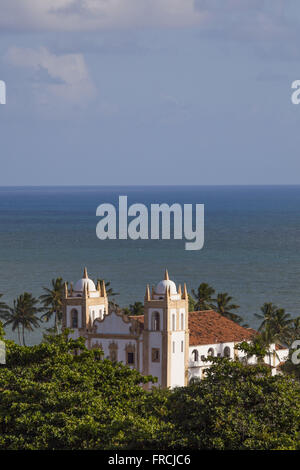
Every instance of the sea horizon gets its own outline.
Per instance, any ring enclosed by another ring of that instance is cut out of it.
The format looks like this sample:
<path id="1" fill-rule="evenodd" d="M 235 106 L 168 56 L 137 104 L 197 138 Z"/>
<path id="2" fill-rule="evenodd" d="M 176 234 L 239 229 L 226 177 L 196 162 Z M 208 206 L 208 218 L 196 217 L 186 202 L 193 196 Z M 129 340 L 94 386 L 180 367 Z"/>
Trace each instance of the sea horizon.
<path id="1" fill-rule="evenodd" d="M 119 295 L 115 299 L 122 308 L 136 301 L 143 301 L 146 285 L 156 285 L 163 277 L 164 269 L 168 268 L 170 276 L 177 284 L 186 282 L 189 293 L 203 282 L 208 282 L 217 292 L 227 292 L 240 307 L 238 312 L 251 327 L 259 327 L 255 316 L 264 302 L 273 302 L 293 316 L 300 315 L 300 295 L 297 290 L 300 278 L 300 185 L 181 185 L 139 185 L 69 186 L 0 186 L 0 254 L 1 258 L 0 293 L 4 294 L 2 300 L 10 304 L 19 295 L 25 291 L 31 292 L 37 297 L 43 293 L 42 287 L 49 287 L 52 278 L 62 276 L 66 281 L 75 282 L 81 277 L 85 265 L 91 278 L 105 278 Z M 104 202 L 116 203 L 121 191 L 127 191 L 128 203 L 139 202 L 148 205 L 152 203 L 203 203 L 205 207 L 205 242 L 202 250 L 191 252 L 184 250 L 184 240 L 112 240 L 100 241 L 96 236 L 96 207 Z M 27 344 L 36 344 L 41 340 L 43 330 L 52 325 L 44 323 L 43 328 L 27 334 Z M 16 335 L 8 330 L 7 336 L 16 340 Z"/>

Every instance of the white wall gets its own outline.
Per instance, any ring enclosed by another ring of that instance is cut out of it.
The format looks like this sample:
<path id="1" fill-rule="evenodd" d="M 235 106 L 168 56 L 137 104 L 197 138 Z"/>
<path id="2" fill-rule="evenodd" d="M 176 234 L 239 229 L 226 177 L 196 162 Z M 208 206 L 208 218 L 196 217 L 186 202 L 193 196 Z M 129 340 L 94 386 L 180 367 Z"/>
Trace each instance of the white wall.
<path id="1" fill-rule="evenodd" d="M 230 347 L 230 358 L 234 360 L 234 348 L 235 342 L 229 342 L 227 343 L 219 343 L 206 345 L 194 346 L 189 346 L 189 360 L 188 381 L 192 378 L 197 378 L 202 379 L 204 375 L 206 369 L 211 366 L 211 362 L 206 362 L 202 360 L 202 355 L 204 358 L 208 357 L 208 353 L 209 349 L 213 349 L 214 353 L 214 357 L 223 357 L 224 353 L 225 347 Z M 199 359 L 196 363 L 194 360 L 194 355 L 191 353 L 195 350 L 199 351 L 198 352 L 198 357 Z"/>
<path id="2" fill-rule="evenodd" d="M 104 321 L 96 321 L 95 324 L 97 333 L 108 334 L 118 335 L 123 334 L 130 334 L 130 328 L 131 324 L 129 321 L 128 323 L 123 320 L 122 316 L 117 315 L 116 313 L 112 312 L 111 314 L 106 316 Z"/>
<path id="3" fill-rule="evenodd" d="M 153 375 L 153 376 L 158 378 L 158 382 L 157 385 L 161 384 L 162 378 L 161 370 L 162 366 L 162 336 L 161 332 L 150 332 L 149 335 L 149 356 L 148 354 L 149 362 L 149 375 Z M 160 351 L 160 361 L 158 362 L 152 362 L 152 348 L 158 348 Z"/>
<path id="4" fill-rule="evenodd" d="M 141 342 L 138 347 L 138 341 L 134 340 L 125 339 L 103 338 L 95 338 L 91 340 L 91 346 L 101 343 L 104 354 L 104 358 L 110 358 L 110 351 L 109 347 L 111 343 L 115 343 L 118 345 L 117 354 L 117 361 L 122 363 L 126 365 L 127 360 L 126 355 L 126 348 L 129 344 L 135 346 L 135 365 L 128 365 L 128 367 L 138 369 L 141 373 L 143 368 L 142 359 L 142 346 Z M 138 359 L 138 354 L 139 356 L 139 362 Z"/>
<path id="5" fill-rule="evenodd" d="M 97 318 L 101 318 L 101 320 L 104 316 L 104 305 L 95 305 L 89 307 L 89 315 L 92 323 Z"/>
<path id="6" fill-rule="evenodd" d="M 208 357 L 208 350 L 213 347 L 214 350 L 214 357 L 220 354 L 222 358 L 224 355 L 224 350 L 227 345 L 230 349 L 230 358 L 233 359 L 236 357 L 240 360 L 247 357 L 243 351 L 235 350 L 234 347 L 237 343 L 231 342 L 229 343 L 222 343 L 206 345 L 196 346 L 189 346 L 189 380 L 194 377 L 199 378 L 203 378 L 203 373 L 209 366 L 210 368 L 211 363 L 202 361 L 201 356 Z M 266 355 L 263 362 L 272 366 L 272 375 L 275 375 L 277 373 L 276 366 L 281 362 L 285 361 L 288 356 L 288 349 L 278 350 L 275 349 L 275 344 L 270 344 L 270 354 Z M 257 359 L 254 355 L 247 360 L 248 364 L 252 365 L 257 363 Z M 199 359 L 197 363 L 193 360 L 193 356 L 192 352 L 195 350 L 199 351 L 198 352 Z M 275 350 L 275 363 L 273 353 Z"/>
<path id="7" fill-rule="evenodd" d="M 131 321 L 127 322 L 123 320 L 122 316 L 118 315 L 114 312 L 106 316 L 103 321 L 96 320 L 94 325 L 96 326 L 96 334 L 110 335 L 112 337 L 104 338 L 98 338 L 96 337 L 91 340 L 91 346 L 97 344 L 101 344 L 104 352 L 104 358 L 110 358 L 110 352 L 109 347 L 111 343 L 115 343 L 118 345 L 117 354 L 117 361 L 126 364 L 127 360 L 126 353 L 126 347 L 129 345 L 135 345 L 135 365 L 128 365 L 129 367 L 138 369 L 141 373 L 143 366 L 143 350 L 141 342 L 131 338 L 114 338 L 114 336 L 131 335 L 130 329 L 131 325 Z"/>
<path id="8" fill-rule="evenodd" d="M 184 331 L 173 331 L 171 337 L 171 353 L 170 351 L 171 357 L 171 387 L 181 386 L 185 386 L 185 366 L 184 361 L 185 349 L 184 338 L 185 340 L 185 335 Z M 173 352 L 173 342 L 175 345 L 175 352 Z M 181 352 L 181 342 L 183 342 L 183 347 Z"/>

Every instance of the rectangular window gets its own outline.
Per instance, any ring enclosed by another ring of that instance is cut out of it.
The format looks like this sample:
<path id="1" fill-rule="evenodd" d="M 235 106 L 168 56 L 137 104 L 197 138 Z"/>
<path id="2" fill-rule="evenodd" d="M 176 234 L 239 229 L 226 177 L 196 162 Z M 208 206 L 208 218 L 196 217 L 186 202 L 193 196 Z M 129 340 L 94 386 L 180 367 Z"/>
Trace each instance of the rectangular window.
<path id="1" fill-rule="evenodd" d="M 173 353 L 175 353 L 175 343 L 173 340 L 172 347 Z"/>
<path id="2" fill-rule="evenodd" d="M 185 314 L 181 313 L 181 330 L 184 330 L 184 315 Z"/>
<path id="3" fill-rule="evenodd" d="M 181 352 L 183 352 L 183 349 L 184 345 L 183 341 L 181 341 Z"/>
<path id="4" fill-rule="evenodd" d="M 172 317 L 172 330 L 174 331 L 176 328 L 176 321 L 175 314 L 173 314 Z"/>
<path id="5" fill-rule="evenodd" d="M 134 364 L 134 353 L 132 352 L 128 352 L 127 361 L 128 364 Z"/>
<path id="6" fill-rule="evenodd" d="M 160 362 L 160 350 L 157 348 L 152 348 L 152 362 Z"/>

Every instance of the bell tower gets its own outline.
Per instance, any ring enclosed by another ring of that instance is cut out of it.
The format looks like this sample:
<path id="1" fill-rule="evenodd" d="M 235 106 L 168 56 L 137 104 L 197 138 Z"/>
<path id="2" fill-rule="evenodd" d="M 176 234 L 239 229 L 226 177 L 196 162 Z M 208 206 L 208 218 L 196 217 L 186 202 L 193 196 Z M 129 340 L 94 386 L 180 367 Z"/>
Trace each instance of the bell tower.
<path id="1" fill-rule="evenodd" d="M 143 373 L 146 375 L 152 375 L 158 377 L 158 384 L 164 388 L 168 387 L 185 386 L 188 380 L 188 362 L 189 340 L 188 317 L 188 296 L 185 283 L 183 293 L 179 284 L 178 291 L 175 283 L 169 279 L 168 271 L 166 270 L 164 279 L 153 288 L 151 293 L 148 285 L 146 289 L 144 305 L 143 359 Z"/>
<path id="2" fill-rule="evenodd" d="M 73 337 L 85 336 L 92 329 L 94 320 L 97 318 L 103 319 L 108 313 L 108 301 L 104 280 L 101 284 L 99 280 L 96 287 L 93 281 L 88 278 L 87 268 L 84 268 L 83 278 L 76 282 L 74 289 L 72 282 L 69 290 L 66 282 L 65 285 L 63 304 L 63 329 L 68 328 L 74 330 Z"/>

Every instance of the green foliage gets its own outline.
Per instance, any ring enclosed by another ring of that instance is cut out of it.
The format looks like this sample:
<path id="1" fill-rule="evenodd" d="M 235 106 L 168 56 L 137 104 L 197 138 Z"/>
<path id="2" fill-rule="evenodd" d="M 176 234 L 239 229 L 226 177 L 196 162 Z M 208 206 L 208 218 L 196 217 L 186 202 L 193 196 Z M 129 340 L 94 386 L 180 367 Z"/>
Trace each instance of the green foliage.
<path id="1" fill-rule="evenodd" d="M 96 285 L 99 281 L 102 286 L 103 281 L 105 283 L 106 293 L 108 297 L 108 304 L 110 308 L 117 308 L 119 307 L 114 298 L 112 298 L 119 295 L 119 293 L 117 292 L 115 292 L 111 286 L 111 282 L 109 281 L 106 282 L 102 279 L 98 278 L 96 283 Z"/>
<path id="2" fill-rule="evenodd" d="M 213 299 L 212 297 L 215 292 L 215 290 L 210 286 L 206 283 L 201 283 L 196 291 L 192 288 L 192 293 L 195 299 L 194 309 L 197 311 L 200 310 L 208 310 L 212 309 Z"/>
<path id="3" fill-rule="evenodd" d="M 19 342 L 21 342 L 20 328 L 22 331 L 22 337 L 23 345 L 25 345 L 25 330 L 31 331 L 40 325 L 40 319 L 37 315 L 42 311 L 42 308 L 37 306 L 38 300 L 29 293 L 25 292 L 21 295 L 15 300 L 14 299 L 13 307 L 8 307 L 7 311 L 0 311 L 0 316 L 4 321 L 4 327 L 8 325 L 12 325 L 12 331 L 15 331 L 17 328 Z"/>
<path id="4" fill-rule="evenodd" d="M 45 294 L 40 295 L 40 299 L 44 307 L 44 313 L 42 316 L 47 322 L 54 317 L 54 329 L 57 334 L 60 326 L 61 325 L 63 312 L 62 309 L 63 295 L 64 287 L 64 283 L 63 278 L 59 277 L 56 279 L 52 279 L 50 288 L 43 287 Z"/>
<path id="5" fill-rule="evenodd" d="M 124 309 L 124 313 L 127 315 L 135 316 L 140 315 L 144 315 L 144 306 L 142 302 L 135 302 L 134 304 L 130 304 L 129 307 Z"/>
<path id="6" fill-rule="evenodd" d="M 0 449 L 155 449 L 159 450 L 216 449 L 295 449 L 299 446 L 300 394 L 299 383 L 288 376 L 271 377 L 268 368 L 262 365 L 248 366 L 222 358 L 209 358 L 213 363 L 205 379 L 172 391 L 157 388 L 147 391 L 141 386 L 155 380 L 151 376 L 143 377 L 137 371 L 105 359 L 100 350 L 86 350 L 83 337 L 76 340 L 68 339 L 69 330 L 60 335 L 49 336 L 39 345 L 31 347 L 20 346 L 11 341 L 6 341 L 7 365 L 0 368 Z"/>
<path id="7" fill-rule="evenodd" d="M 192 293 L 193 297 L 189 295 L 189 311 L 200 310 L 200 311 L 212 309 L 219 313 L 223 316 L 239 324 L 243 321 L 243 318 L 232 311 L 237 309 L 240 307 L 238 305 L 231 303 L 232 297 L 225 293 L 218 293 L 216 298 L 214 300 L 213 296 L 216 290 L 210 286 L 206 283 L 201 283 L 196 291 L 192 288 Z"/>
<path id="8" fill-rule="evenodd" d="M 5 330 L 4 330 L 2 322 L 0 320 L 0 340 L 3 340 L 5 336 Z"/>
<path id="9" fill-rule="evenodd" d="M 300 338 L 300 316 L 292 320 L 292 324 L 290 326 L 290 338 L 289 338 L 291 343 L 296 340 L 299 340 Z"/>
<path id="10" fill-rule="evenodd" d="M 243 321 L 242 317 L 231 311 L 239 308 L 239 306 L 235 304 L 229 303 L 232 301 L 232 297 L 230 296 L 226 293 L 219 293 L 216 299 L 214 299 L 215 303 L 212 307 L 215 311 L 219 313 L 223 316 L 239 324 Z"/>
<path id="11" fill-rule="evenodd" d="M 152 377 L 143 377 L 138 372 L 120 364 L 114 364 L 107 360 L 101 360 L 101 351 L 97 350 L 88 351 L 85 347 L 83 339 L 71 340 L 65 334 L 47 338 L 47 342 L 31 347 L 23 347 L 7 341 L 7 366 L 0 368 L 0 387 L 1 391 L 0 410 L 0 449 L 88 449 L 135 448 L 150 447 L 155 437 L 160 433 L 164 434 L 164 429 L 169 426 L 161 420 L 165 408 L 166 398 L 164 394 L 146 392 L 140 385 L 150 381 Z"/>
<path id="12" fill-rule="evenodd" d="M 300 382 L 300 346 L 299 341 L 300 339 L 299 336 L 296 344 L 292 343 L 292 347 L 290 347 L 289 351 L 289 355 L 287 361 L 280 367 L 283 372 L 293 376 Z"/>
<path id="13" fill-rule="evenodd" d="M 189 293 L 188 296 L 188 308 L 189 312 L 197 311 L 196 310 L 196 301 Z"/>
<path id="14" fill-rule="evenodd" d="M 293 321 L 291 318 L 290 314 L 285 313 L 284 309 L 278 307 L 272 303 L 264 303 L 260 310 L 262 312 L 254 315 L 261 320 L 261 324 L 258 330 L 268 338 L 269 343 L 275 342 L 277 341 L 283 343 L 289 343 L 292 338 L 293 334 L 293 326 L 296 331 L 297 329 L 297 319 Z"/>
<path id="15" fill-rule="evenodd" d="M 287 376 L 279 376 L 271 377 L 268 367 L 261 365 L 249 366 L 223 358 L 213 359 L 214 363 L 207 372 L 208 377 L 185 388 L 178 388 L 171 394 L 168 402 L 169 412 L 169 419 L 175 431 L 169 444 L 173 448 L 235 450 L 259 449 L 263 450 L 280 449 L 299 449 L 300 415 L 300 385 Z"/>
<path id="16" fill-rule="evenodd" d="M 249 343 L 245 341 L 242 342 L 238 344 L 235 348 L 240 351 L 244 352 L 246 354 L 246 358 L 248 359 L 256 355 L 258 362 L 262 362 L 264 358 L 267 354 L 267 347 L 262 338 L 261 335 L 259 335 L 255 337 L 253 341 Z"/>

